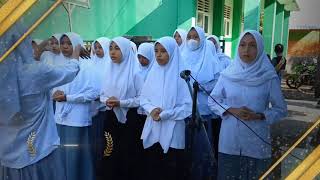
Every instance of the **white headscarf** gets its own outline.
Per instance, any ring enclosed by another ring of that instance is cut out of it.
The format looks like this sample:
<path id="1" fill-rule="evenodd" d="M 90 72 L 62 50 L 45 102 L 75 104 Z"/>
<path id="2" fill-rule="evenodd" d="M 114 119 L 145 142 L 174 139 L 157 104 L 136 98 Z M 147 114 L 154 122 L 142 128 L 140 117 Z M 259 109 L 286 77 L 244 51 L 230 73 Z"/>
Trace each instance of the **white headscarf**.
<path id="1" fill-rule="evenodd" d="M 94 67 L 94 72 L 92 73 L 97 73 L 97 76 L 94 78 L 96 82 L 97 87 L 99 90 L 100 91 L 105 73 L 106 73 L 107 64 L 110 63 L 111 59 L 110 61 L 109 51 L 110 39 L 109 39 L 105 37 L 100 37 L 91 44 L 93 44 L 93 48 L 91 52 L 94 51 L 94 45 L 97 41 L 100 44 L 104 52 L 104 56 L 101 58 L 96 55 L 96 53 L 92 54 L 91 57 L 92 63 Z"/>
<path id="2" fill-rule="evenodd" d="M 137 46 L 134 42 L 130 41 L 131 46 L 133 51 L 136 56 L 137 54 Z"/>
<path id="3" fill-rule="evenodd" d="M 182 53 L 182 55 L 185 61 L 185 63 L 188 69 L 191 70 L 192 75 L 201 83 L 206 83 L 211 81 L 215 78 L 215 74 L 219 73 L 221 68 L 218 62 L 218 57 L 216 53 L 213 52 L 211 48 L 215 48 L 206 39 L 204 30 L 200 27 L 195 26 L 197 27 L 192 27 L 189 31 L 189 33 L 192 29 L 196 30 L 198 34 L 200 39 L 200 43 L 199 48 L 193 51 L 192 51 L 188 48 L 188 44 L 187 46 Z"/>
<path id="4" fill-rule="evenodd" d="M 255 38 L 257 46 L 257 56 L 255 60 L 251 64 L 247 64 L 242 61 L 239 56 L 238 51 L 235 58 L 233 62 L 226 70 L 221 73 L 221 76 L 231 81 L 239 83 L 248 86 L 258 86 L 273 78 L 277 78 L 277 75 L 266 54 L 264 51 L 263 39 L 259 32 L 252 30 L 248 30 L 243 32 L 241 36 L 237 47 L 239 47 L 240 42 L 243 37 L 248 33 L 252 35 Z"/>
<path id="5" fill-rule="evenodd" d="M 60 65 L 64 63 L 63 59 L 64 59 L 62 54 L 61 51 L 57 54 L 53 53 L 52 50 L 51 51 L 47 51 L 43 52 L 43 53 L 40 57 L 40 61 L 41 61 L 48 64 L 53 65 Z M 59 45 L 60 43 L 60 39 L 62 35 L 63 34 L 57 33 L 55 35 L 54 33 L 51 37 L 56 39 L 58 42 Z"/>
<path id="6" fill-rule="evenodd" d="M 157 62 L 153 65 L 146 80 L 141 93 L 141 102 L 144 99 L 149 101 L 153 105 L 156 107 L 160 107 L 163 111 L 167 110 L 172 109 L 178 105 L 190 104 L 190 108 L 185 109 L 186 112 L 184 117 L 176 117 L 180 119 L 178 120 L 188 117 L 191 113 L 191 99 L 189 94 L 187 85 L 184 80 L 180 78 L 180 72 L 185 69 L 181 57 L 178 46 L 175 40 L 171 37 L 164 37 L 159 39 L 156 43 L 159 43 L 164 46 L 169 55 L 169 61 L 166 65 L 160 66 Z M 173 133 L 174 128 L 176 123 L 175 119 L 163 121 L 155 122 L 149 115 L 144 127 L 142 135 L 142 139 L 146 139 L 151 132 L 152 131 L 156 132 L 159 136 L 159 141 L 164 151 L 167 152 L 169 148 L 171 141 Z"/>
<path id="7" fill-rule="evenodd" d="M 110 60 L 109 55 L 109 51 L 110 39 L 105 37 L 101 37 L 92 42 L 91 49 L 92 47 L 90 56 L 92 61 L 95 62 L 103 59 L 106 60 L 104 59 Z M 100 58 L 96 55 L 94 45 L 98 41 L 101 46 L 104 52 L 104 57 L 102 58 Z"/>
<path id="8" fill-rule="evenodd" d="M 212 38 L 215 40 L 217 44 L 215 44 L 215 49 L 218 54 L 221 53 L 222 53 L 222 49 L 221 49 L 220 45 L 219 41 L 220 42 L 218 37 L 214 35 L 209 35 L 206 39 L 208 40 Z"/>
<path id="9" fill-rule="evenodd" d="M 60 45 L 60 39 L 62 35 L 61 33 L 55 33 L 57 34 L 53 34 L 52 37 L 55 37 L 53 38 L 57 39 L 57 40 Z"/>
<path id="10" fill-rule="evenodd" d="M 38 45 L 39 45 L 44 41 L 41 39 L 34 39 L 31 41 Z"/>
<path id="11" fill-rule="evenodd" d="M 116 43 L 119 47 L 121 51 L 122 55 L 122 59 L 120 64 L 112 63 L 112 62 L 107 64 L 105 78 L 103 83 L 103 87 L 100 94 L 100 99 L 107 99 L 113 96 L 120 100 L 124 100 L 126 99 L 135 97 L 137 94 L 134 87 L 134 76 L 139 70 L 139 66 L 137 60 L 136 54 L 134 54 L 130 41 L 128 39 L 121 37 L 117 37 L 110 41 Z M 119 122 L 124 123 L 126 122 L 126 115 L 129 108 L 116 107 L 112 109 L 115 113 Z"/>
<path id="12" fill-rule="evenodd" d="M 218 44 L 214 44 L 215 48 L 216 49 L 212 50 L 216 52 L 218 57 L 220 61 L 223 65 L 223 69 L 224 69 L 228 66 L 229 66 L 231 62 L 231 58 L 224 53 L 223 53 L 221 48 L 220 45 L 218 37 L 214 35 L 211 35 L 207 37 L 207 41 L 208 40 L 213 44 L 214 43 L 210 40 L 209 39 L 214 38 L 217 43 Z"/>
<path id="13" fill-rule="evenodd" d="M 179 45 L 179 49 L 181 53 L 184 49 L 185 48 L 186 48 L 187 31 L 186 31 L 183 29 L 176 29 L 174 33 L 173 34 L 173 38 L 177 32 L 180 36 L 182 41 L 183 42 Z"/>
<path id="14" fill-rule="evenodd" d="M 146 78 L 148 73 L 153 65 L 153 64 L 155 60 L 154 45 L 150 43 L 141 43 L 138 49 L 138 53 L 136 54 L 144 56 L 149 62 L 150 63 L 146 66 L 143 66 L 139 63 L 141 71 L 140 71 L 143 75 L 145 81 Z"/>
<path id="15" fill-rule="evenodd" d="M 80 70 L 77 75 L 75 79 L 71 82 L 62 86 L 67 88 L 65 88 L 65 94 L 80 94 L 86 92 L 88 89 L 93 88 L 92 78 L 91 70 L 92 72 L 92 66 L 87 61 L 89 60 L 86 60 L 79 58 L 80 66 Z M 77 34 L 72 32 L 67 32 L 69 33 L 64 33 L 61 37 L 67 36 L 70 40 L 72 44 L 74 50 L 77 45 L 79 45 L 83 46 L 83 41 L 81 37 Z M 62 117 L 64 117 L 68 115 L 72 109 L 74 103 L 65 102 L 64 104 L 63 102 L 63 108 L 61 108 L 61 112 Z M 70 59 L 69 57 L 63 57 L 66 61 Z M 58 88 L 60 87 L 56 88 L 54 89 L 60 89 Z"/>

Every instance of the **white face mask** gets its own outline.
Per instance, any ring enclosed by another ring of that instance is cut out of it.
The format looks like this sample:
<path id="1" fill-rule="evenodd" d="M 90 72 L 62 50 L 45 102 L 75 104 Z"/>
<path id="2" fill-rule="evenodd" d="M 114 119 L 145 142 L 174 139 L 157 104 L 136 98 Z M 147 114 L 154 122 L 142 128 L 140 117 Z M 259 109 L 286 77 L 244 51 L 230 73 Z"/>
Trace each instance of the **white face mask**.
<path id="1" fill-rule="evenodd" d="M 189 40 L 187 40 L 187 47 L 192 51 L 193 51 L 199 48 L 199 42 L 197 40 L 191 39 Z"/>

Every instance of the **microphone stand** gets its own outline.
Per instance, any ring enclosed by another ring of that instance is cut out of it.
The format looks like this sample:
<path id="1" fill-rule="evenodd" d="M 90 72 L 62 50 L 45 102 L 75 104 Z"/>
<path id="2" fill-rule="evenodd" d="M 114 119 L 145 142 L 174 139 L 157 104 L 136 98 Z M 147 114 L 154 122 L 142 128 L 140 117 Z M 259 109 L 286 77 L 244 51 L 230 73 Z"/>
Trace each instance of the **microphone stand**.
<path id="1" fill-rule="evenodd" d="M 195 167 L 199 162 L 197 159 L 195 163 L 194 161 L 196 159 L 195 156 L 197 156 L 197 152 L 207 151 L 204 149 L 210 149 L 209 152 L 210 156 L 214 157 L 208 137 L 207 133 L 200 115 L 199 111 L 197 107 L 197 97 L 199 90 L 199 83 L 195 80 L 194 79 L 193 88 L 193 92 L 191 87 L 190 78 L 191 74 L 190 76 L 184 78 L 188 86 L 189 91 L 192 98 L 192 111 L 191 120 L 188 121 L 186 127 L 187 125 L 186 138 L 186 151 L 188 155 L 188 179 L 193 180 L 199 180 L 197 179 L 201 178 L 196 176 L 193 171 Z M 207 137 L 203 139 L 201 138 L 202 143 L 201 147 L 197 147 L 195 144 L 196 139 L 199 139 L 199 136 L 203 137 Z M 216 172 L 213 174 L 217 174 Z"/>

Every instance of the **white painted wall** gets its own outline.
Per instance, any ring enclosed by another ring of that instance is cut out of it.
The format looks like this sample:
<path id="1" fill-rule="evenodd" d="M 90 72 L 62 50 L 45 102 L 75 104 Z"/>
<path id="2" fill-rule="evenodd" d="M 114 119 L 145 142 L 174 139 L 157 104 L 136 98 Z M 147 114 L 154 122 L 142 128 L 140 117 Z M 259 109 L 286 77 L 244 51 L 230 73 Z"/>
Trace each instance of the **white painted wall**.
<path id="1" fill-rule="evenodd" d="M 320 29 L 320 0 L 296 0 L 300 9 L 300 11 L 295 11 L 291 12 L 289 27 L 289 29 Z"/>

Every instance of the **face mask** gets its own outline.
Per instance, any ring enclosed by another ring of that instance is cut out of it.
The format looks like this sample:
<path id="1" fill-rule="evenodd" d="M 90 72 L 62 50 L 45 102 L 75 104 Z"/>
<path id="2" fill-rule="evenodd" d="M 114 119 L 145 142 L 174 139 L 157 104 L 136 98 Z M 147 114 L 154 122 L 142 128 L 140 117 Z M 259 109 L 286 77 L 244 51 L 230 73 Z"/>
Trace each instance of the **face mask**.
<path id="1" fill-rule="evenodd" d="M 193 51 L 199 48 L 199 42 L 193 39 L 191 39 L 187 41 L 187 45 L 190 50 Z"/>

